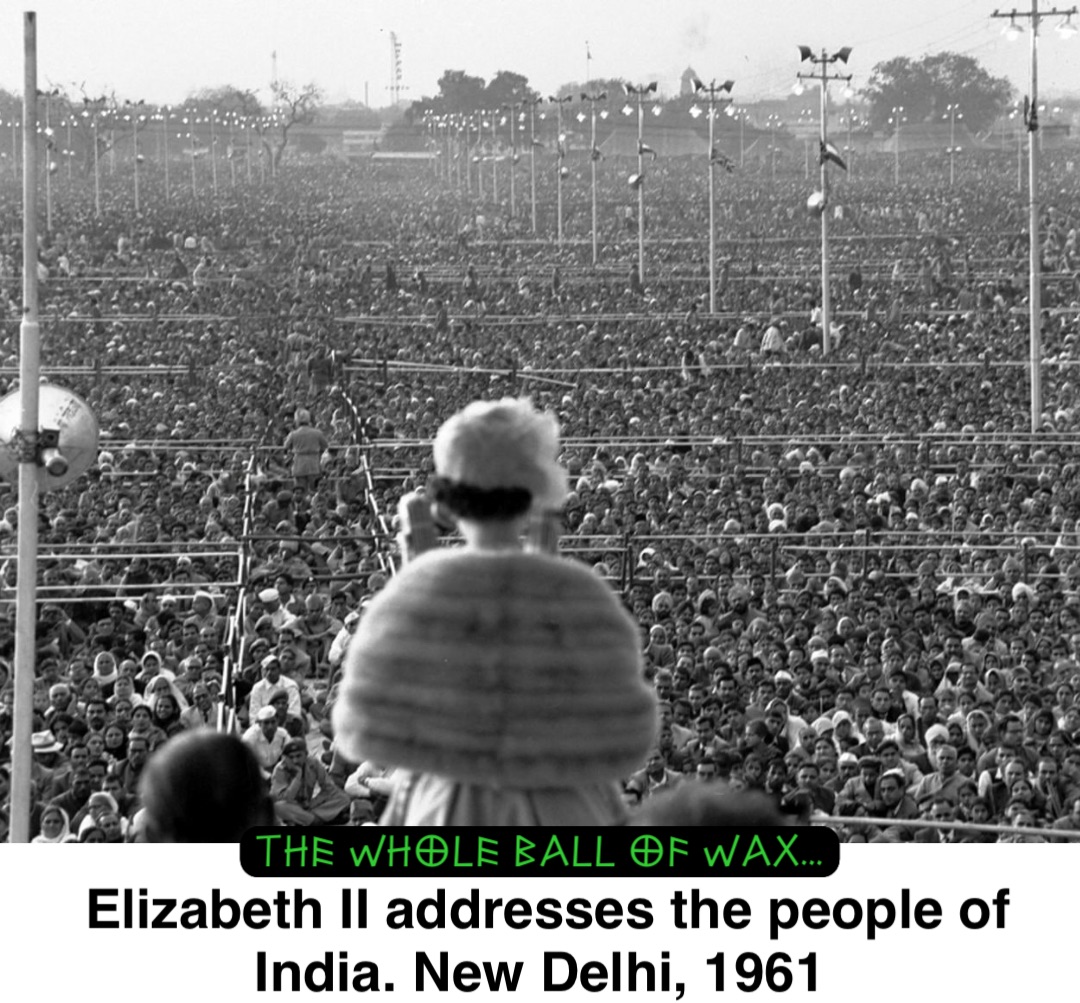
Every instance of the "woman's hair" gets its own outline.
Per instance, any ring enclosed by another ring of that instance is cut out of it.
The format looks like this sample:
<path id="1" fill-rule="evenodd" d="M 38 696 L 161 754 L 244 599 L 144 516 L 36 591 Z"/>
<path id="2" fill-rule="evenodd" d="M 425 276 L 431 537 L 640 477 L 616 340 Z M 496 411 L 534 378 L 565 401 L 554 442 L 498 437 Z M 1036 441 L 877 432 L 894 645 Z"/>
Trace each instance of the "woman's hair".
<path id="1" fill-rule="evenodd" d="M 251 750 L 238 737 L 200 729 L 172 738 L 149 760 L 141 781 L 141 797 L 146 810 L 146 839 L 150 842 L 237 842 L 247 828 L 273 824 L 273 810 L 259 764 Z"/>
<path id="2" fill-rule="evenodd" d="M 509 520 L 521 516 L 529 511 L 532 501 L 532 493 L 524 488 L 496 488 L 484 489 L 436 476 L 429 479 L 428 483 L 432 490 L 435 501 L 445 505 L 456 517 L 476 521 Z"/>

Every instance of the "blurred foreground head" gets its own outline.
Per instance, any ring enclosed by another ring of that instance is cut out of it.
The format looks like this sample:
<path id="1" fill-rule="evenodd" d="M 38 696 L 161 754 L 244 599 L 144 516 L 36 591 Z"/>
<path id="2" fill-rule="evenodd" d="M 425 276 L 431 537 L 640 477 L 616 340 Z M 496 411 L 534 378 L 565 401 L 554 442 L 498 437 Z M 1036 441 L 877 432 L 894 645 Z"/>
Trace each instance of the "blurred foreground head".
<path id="1" fill-rule="evenodd" d="M 718 783 L 703 783 L 690 781 L 673 790 L 652 796 L 631 818 L 629 824 L 642 827 L 663 826 L 679 827 L 702 826 L 740 827 L 745 826 L 785 826 L 794 824 L 795 819 L 780 812 L 772 798 L 762 792 L 737 790 Z"/>
<path id="2" fill-rule="evenodd" d="M 258 762 L 249 748 L 237 737 L 201 729 L 172 738 L 149 761 L 141 781 L 141 795 L 145 810 L 144 837 L 147 842 L 237 842 L 245 830 L 253 826 L 274 825 L 273 809 Z"/>

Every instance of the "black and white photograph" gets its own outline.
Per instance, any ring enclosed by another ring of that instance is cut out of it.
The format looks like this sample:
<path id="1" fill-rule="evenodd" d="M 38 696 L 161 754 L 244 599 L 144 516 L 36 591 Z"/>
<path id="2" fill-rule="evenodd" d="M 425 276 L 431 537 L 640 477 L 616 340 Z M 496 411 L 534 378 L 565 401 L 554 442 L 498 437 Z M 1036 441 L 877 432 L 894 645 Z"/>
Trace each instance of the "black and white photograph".
<path id="1" fill-rule="evenodd" d="M 51 0 L 28 12 L 5 6 L 0 34 L 0 843 L 238 843 L 246 830 L 371 827 L 823 826 L 842 843 L 1076 843 L 1080 824 L 1080 13 L 1048 2 L 703 2 L 587 4 L 468 0 L 375 2 Z"/>

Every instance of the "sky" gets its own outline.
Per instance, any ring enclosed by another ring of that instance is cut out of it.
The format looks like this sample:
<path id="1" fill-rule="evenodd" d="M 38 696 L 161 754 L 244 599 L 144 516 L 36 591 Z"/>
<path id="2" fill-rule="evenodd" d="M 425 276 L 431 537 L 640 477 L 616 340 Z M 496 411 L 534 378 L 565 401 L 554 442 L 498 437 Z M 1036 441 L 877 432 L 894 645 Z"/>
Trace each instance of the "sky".
<path id="1" fill-rule="evenodd" d="M 651 0 L 592 2 L 585 0 L 73 0 L 41 0 L 34 4 L 0 3 L 0 87 L 19 92 L 23 79 L 23 10 L 35 9 L 38 16 L 38 86 L 151 103 L 177 103 L 199 88 L 232 85 L 267 95 L 275 51 L 278 77 L 299 84 L 318 82 L 330 103 L 351 98 L 378 107 L 390 103 L 392 31 L 401 45 L 402 97 L 409 100 L 436 93 L 438 76 L 448 67 L 489 79 L 501 69 L 523 73 L 541 94 L 553 93 L 563 83 L 601 77 L 622 77 L 639 83 L 658 79 L 662 93 L 677 94 L 679 75 L 690 65 L 704 81 L 734 79 L 736 101 L 784 96 L 795 82 L 799 44 L 832 51 L 846 45 L 853 48 L 848 68 L 856 88 L 865 85 L 875 63 L 947 50 L 972 56 L 994 75 L 1007 76 L 1023 94 L 1029 90 L 1030 36 L 1010 43 L 1001 34 L 1007 21 L 993 20 L 994 0 Z M 1061 18 L 1046 18 L 1039 36 L 1039 98 L 1080 92 L 1080 37 L 1064 42 L 1053 29 Z M 1030 10 L 1030 0 L 1013 0 L 1001 8 Z"/>

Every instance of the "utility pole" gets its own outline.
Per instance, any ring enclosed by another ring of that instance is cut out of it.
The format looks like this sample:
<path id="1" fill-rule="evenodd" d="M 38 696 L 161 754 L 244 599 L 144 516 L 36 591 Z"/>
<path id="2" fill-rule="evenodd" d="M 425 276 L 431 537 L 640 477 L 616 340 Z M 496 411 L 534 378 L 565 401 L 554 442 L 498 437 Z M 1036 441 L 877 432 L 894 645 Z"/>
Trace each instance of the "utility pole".
<path id="1" fill-rule="evenodd" d="M 718 85 L 714 79 L 708 86 L 695 77 L 693 84 L 695 91 L 699 94 L 704 93 L 708 94 L 708 128 L 709 132 L 708 173 L 709 239 L 709 314 L 716 314 L 716 245 L 714 171 L 716 165 L 714 129 L 717 104 L 731 104 L 731 99 L 720 97 L 725 93 L 730 93 L 734 84 L 734 80 L 728 80 Z M 692 107 L 691 114 L 695 113 Z"/>
<path id="2" fill-rule="evenodd" d="M 1041 355 L 1041 260 L 1039 215 L 1040 211 L 1038 180 L 1039 169 L 1038 68 L 1038 38 L 1040 22 L 1047 17 L 1063 17 L 1067 19 L 1058 27 L 1065 38 L 1077 32 L 1070 19 L 1077 14 L 1077 7 L 1064 10 L 1055 8 L 1040 13 L 1038 0 L 1031 0 L 1030 12 L 1010 11 L 1006 13 L 995 10 L 991 16 L 998 19 L 1007 17 L 1011 20 L 1005 34 L 1011 40 L 1019 37 L 1024 32 L 1017 23 L 1017 17 L 1030 20 L 1030 94 L 1024 101 L 1026 129 L 1029 135 L 1028 150 L 1029 200 L 1029 358 L 1030 380 L 1030 428 L 1032 433 L 1038 432 L 1042 422 Z"/>
<path id="3" fill-rule="evenodd" d="M 810 61 L 821 70 L 812 74 L 797 74 L 799 79 L 814 79 L 820 83 L 820 180 L 822 200 L 821 213 L 822 335 L 822 354 L 827 357 L 830 348 L 831 332 L 831 317 L 828 234 L 829 196 L 826 152 L 828 148 L 827 126 L 828 108 L 827 88 L 830 80 L 851 81 L 851 75 L 829 74 L 829 67 L 839 61 L 846 65 L 851 52 L 851 47 L 843 47 L 831 55 L 823 48 L 820 55 L 816 57 L 808 46 L 799 46 L 801 62 Z"/>

